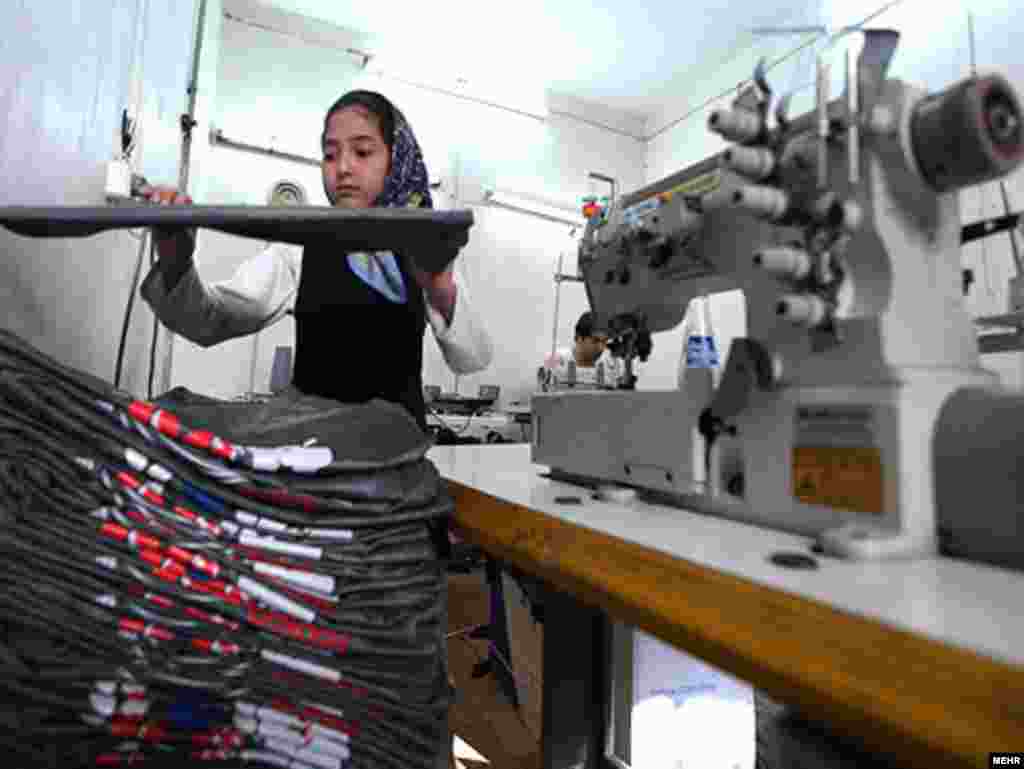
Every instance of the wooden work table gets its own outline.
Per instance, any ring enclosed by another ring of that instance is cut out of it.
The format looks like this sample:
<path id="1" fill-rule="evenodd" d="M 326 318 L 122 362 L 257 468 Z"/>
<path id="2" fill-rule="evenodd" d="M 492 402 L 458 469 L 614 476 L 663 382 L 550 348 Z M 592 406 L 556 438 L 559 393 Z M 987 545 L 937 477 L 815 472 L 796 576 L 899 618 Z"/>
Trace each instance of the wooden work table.
<path id="1" fill-rule="evenodd" d="M 819 556 L 816 570 L 797 570 L 774 565 L 768 558 L 777 551 L 809 553 L 809 539 L 642 501 L 615 503 L 594 501 L 587 490 L 541 477 L 548 469 L 531 463 L 529 445 L 435 447 L 430 454 L 456 500 L 456 522 L 468 540 L 620 621 L 641 629 L 728 672 L 906 767 L 989 767 L 988 752 L 1024 750 L 1024 574 L 940 557 L 907 562 L 852 562 Z M 563 496 L 579 496 L 581 504 L 556 502 Z"/>

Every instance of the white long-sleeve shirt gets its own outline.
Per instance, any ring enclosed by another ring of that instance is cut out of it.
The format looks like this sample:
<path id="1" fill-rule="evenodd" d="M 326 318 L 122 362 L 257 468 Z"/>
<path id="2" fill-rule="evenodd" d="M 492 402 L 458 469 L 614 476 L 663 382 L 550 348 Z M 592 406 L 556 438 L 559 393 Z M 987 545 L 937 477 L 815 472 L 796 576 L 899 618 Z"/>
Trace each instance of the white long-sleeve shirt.
<path id="1" fill-rule="evenodd" d="M 180 279 L 177 285 L 168 292 L 160 262 L 148 275 L 141 286 L 141 295 L 164 325 L 174 332 L 204 347 L 212 346 L 225 340 L 257 332 L 277 322 L 294 308 L 302 270 L 302 247 L 275 242 L 241 265 L 230 279 L 213 283 L 203 281 L 194 265 Z M 461 375 L 474 373 L 489 367 L 493 354 L 490 339 L 471 303 L 466 284 L 456 276 L 456 299 L 450 326 L 425 297 L 426 316 L 446 362 L 453 372 Z"/>
<path id="2" fill-rule="evenodd" d="M 553 356 L 548 356 L 543 369 L 545 373 L 543 386 L 550 391 L 556 391 L 574 388 L 589 389 L 596 387 L 615 389 L 625 375 L 624 362 L 612 356 L 609 350 L 604 350 L 592 366 L 576 366 L 572 383 L 570 386 L 569 361 L 575 359 L 572 348 L 558 348 Z M 634 360 L 634 373 L 638 375 L 642 364 Z"/>

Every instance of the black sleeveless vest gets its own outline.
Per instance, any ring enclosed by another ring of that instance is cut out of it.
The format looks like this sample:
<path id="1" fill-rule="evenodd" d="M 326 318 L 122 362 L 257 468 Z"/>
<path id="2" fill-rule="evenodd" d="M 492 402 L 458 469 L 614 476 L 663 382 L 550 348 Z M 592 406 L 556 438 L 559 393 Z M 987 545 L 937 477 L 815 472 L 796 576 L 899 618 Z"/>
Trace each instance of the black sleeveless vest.
<path id="1" fill-rule="evenodd" d="M 344 252 L 340 252 L 329 242 L 308 244 L 304 249 L 299 286 L 294 311 L 296 326 L 296 346 L 293 383 L 301 392 L 347 403 L 363 403 L 377 397 L 401 405 L 412 415 L 423 431 L 427 431 L 422 382 L 422 350 L 426 319 L 423 293 L 408 270 L 406 258 L 396 254 L 407 297 L 406 303 L 393 302 L 354 273 Z"/>

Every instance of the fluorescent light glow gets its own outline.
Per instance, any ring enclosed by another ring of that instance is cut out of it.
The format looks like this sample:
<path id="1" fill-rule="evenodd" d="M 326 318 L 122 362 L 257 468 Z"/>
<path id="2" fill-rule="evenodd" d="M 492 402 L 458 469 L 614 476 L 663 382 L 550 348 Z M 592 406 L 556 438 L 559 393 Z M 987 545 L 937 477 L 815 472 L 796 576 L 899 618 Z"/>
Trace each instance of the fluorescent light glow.
<path id="1" fill-rule="evenodd" d="M 585 222 L 580 212 L 574 209 L 554 205 L 507 193 L 490 190 L 485 190 L 483 199 L 486 204 L 524 213 L 559 222 L 576 226 L 583 226 Z"/>

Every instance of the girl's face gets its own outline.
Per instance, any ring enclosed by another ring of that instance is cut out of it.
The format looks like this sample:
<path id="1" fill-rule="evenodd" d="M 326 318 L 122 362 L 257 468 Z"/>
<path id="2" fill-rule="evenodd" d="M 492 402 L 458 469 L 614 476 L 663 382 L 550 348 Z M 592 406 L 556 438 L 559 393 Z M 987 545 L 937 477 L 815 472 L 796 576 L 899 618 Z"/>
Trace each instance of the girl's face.
<path id="1" fill-rule="evenodd" d="M 347 208 L 371 208 L 384 189 L 385 180 L 390 171 L 391 149 L 384 141 L 376 116 L 360 106 L 351 106 L 333 113 L 327 122 L 323 147 L 322 172 L 325 192 L 332 205 Z"/>

